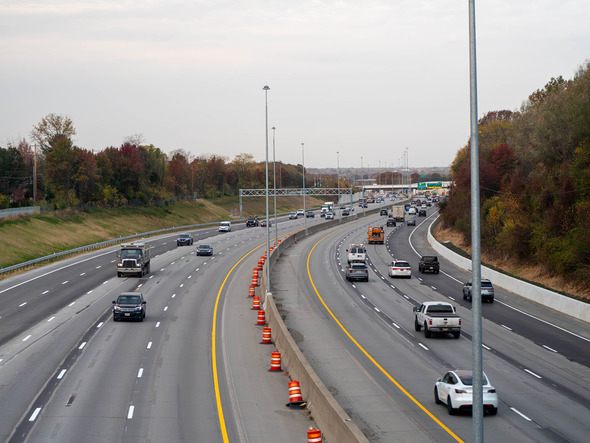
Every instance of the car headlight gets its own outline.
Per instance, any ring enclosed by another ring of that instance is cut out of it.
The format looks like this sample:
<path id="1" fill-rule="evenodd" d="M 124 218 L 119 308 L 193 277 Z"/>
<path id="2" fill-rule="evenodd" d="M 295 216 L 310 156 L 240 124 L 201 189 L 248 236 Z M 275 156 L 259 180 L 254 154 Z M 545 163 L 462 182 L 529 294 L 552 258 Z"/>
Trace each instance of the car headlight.
<path id="1" fill-rule="evenodd" d="M 121 308 L 118 306 L 114 306 L 114 308 L 112 308 L 116 311 L 119 311 Z"/>
<path id="2" fill-rule="evenodd" d="M 135 308 L 136 311 L 140 311 L 143 309 L 141 308 L 143 307 L 139 306 Z"/>
<path id="3" fill-rule="evenodd" d="M 122 267 L 122 263 L 118 263 L 117 266 L 118 267 Z"/>

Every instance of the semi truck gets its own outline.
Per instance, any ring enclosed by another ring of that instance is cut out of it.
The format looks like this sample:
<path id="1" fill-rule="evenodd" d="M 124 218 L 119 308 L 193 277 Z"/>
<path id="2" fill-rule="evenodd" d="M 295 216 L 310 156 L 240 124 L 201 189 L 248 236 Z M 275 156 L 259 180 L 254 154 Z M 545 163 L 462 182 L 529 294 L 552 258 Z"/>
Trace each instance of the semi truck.
<path id="1" fill-rule="evenodd" d="M 397 222 L 404 222 L 405 220 L 405 210 L 403 206 L 393 206 L 392 209 L 392 218 Z"/>
<path id="2" fill-rule="evenodd" d="M 150 272 L 150 247 L 149 243 L 139 242 L 133 242 L 129 243 L 122 243 L 120 249 L 117 253 L 117 277 L 121 277 L 129 274 L 138 275 L 142 277 Z"/>

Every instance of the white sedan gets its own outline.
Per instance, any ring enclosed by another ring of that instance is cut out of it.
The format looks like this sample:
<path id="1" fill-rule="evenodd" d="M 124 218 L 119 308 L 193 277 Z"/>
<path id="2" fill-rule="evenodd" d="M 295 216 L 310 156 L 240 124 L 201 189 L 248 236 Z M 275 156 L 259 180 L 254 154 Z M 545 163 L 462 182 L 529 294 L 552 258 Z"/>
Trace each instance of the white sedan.
<path id="1" fill-rule="evenodd" d="M 406 261 L 402 260 L 394 260 L 389 267 L 389 272 L 388 270 L 389 277 L 402 277 L 411 278 L 411 268 L 410 264 Z"/>
<path id="2" fill-rule="evenodd" d="M 443 377 L 437 379 L 434 388 L 434 399 L 436 404 L 446 404 L 449 414 L 453 415 L 462 410 L 466 410 L 471 411 L 473 402 L 472 389 L 473 379 L 471 370 L 456 370 L 447 372 Z M 495 389 L 489 382 L 484 372 L 483 377 L 483 403 L 484 411 L 491 415 L 496 415 L 498 408 L 498 397 Z"/>

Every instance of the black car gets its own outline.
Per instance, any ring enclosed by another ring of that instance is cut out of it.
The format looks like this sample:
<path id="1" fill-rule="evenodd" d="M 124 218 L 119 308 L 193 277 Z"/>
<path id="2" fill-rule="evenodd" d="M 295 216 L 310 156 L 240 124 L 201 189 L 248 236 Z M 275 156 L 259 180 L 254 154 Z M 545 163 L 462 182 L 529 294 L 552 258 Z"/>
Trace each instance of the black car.
<path id="1" fill-rule="evenodd" d="M 381 209 L 380 212 L 380 216 L 387 216 L 388 214 L 387 210 L 385 209 Z"/>
<path id="2" fill-rule="evenodd" d="M 396 221 L 392 218 L 388 218 L 387 223 L 386 221 L 386 226 L 391 227 L 395 227 L 396 225 Z"/>
<path id="3" fill-rule="evenodd" d="M 247 219 L 246 223 L 246 227 L 250 227 L 259 226 L 259 221 L 257 217 L 251 217 Z"/>
<path id="4" fill-rule="evenodd" d="M 306 214 L 306 218 L 314 218 L 315 216 L 314 212 L 312 211 L 308 211 Z"/>
<path id="5" fill-rule="evenodd" d="M 426 215 L 426 211 L 425 209 L 421 209 L 418 211 L 418 215 L 419 217 L 422 216 L 426 217 L 427 213 Z"/>
<path id="6" fill-rule="evenodd" d="M 345 209 L 343 210 L 342 211 L 342 216 L 349 216 L 350 214 L 349 210 Z"/>
<path id="7" fill-rule="evenodd" d="M 193 245 L 193 239 L 191 235 L 189 234 L 180 234 L 178 238 L 177 239 L 177 246 L 189 246 Z"/>
<path id="8" fill-rule="evenodd" d="M 212 256 L 213 254 L 213 250 L 212 246 L 208 245 L 199 245 L 197 248 L 196 256 Z"/>
<path id="9" fill-rule="evenodd" d="M 140 321 L 143 321 L 146 315 L 146 303 L 141 292 L 124 292 L 119 295 L 117 299 L 113 301 L 113 320 L 116 321 L 124 319 L 136 319 Z"/>

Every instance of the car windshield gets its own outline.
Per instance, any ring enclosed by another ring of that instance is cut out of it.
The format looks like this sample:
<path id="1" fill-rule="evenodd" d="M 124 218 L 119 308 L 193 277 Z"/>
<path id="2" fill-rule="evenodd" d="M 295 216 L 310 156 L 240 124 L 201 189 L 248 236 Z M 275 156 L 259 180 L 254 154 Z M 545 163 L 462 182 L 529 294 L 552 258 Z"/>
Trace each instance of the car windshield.
<path id="1" fill-rule="evenodd" d="M 182 234 L 181 233 L 180 238 L 188 238 L 191 237 L 187 234 Z"/>
<path id="2" fill-rule="evenodd" d="M 138 296 L 120 296 L 118 299 L 118 303 L 121 304 L 139 304 L 140 302 L 140 297 Z"/>
<path id="3" fill-rule="evenodd" d="M 125 249 L 121 251 L 121 257 L 124 258 L 140 258 L 142 254 L 140 249 Z"/>
<path id="4" fill-rule="evenodd" d="M 199 249 L 207 250 L 211 248 L 209 245 L 201 245 L 200 244 Z"/>

